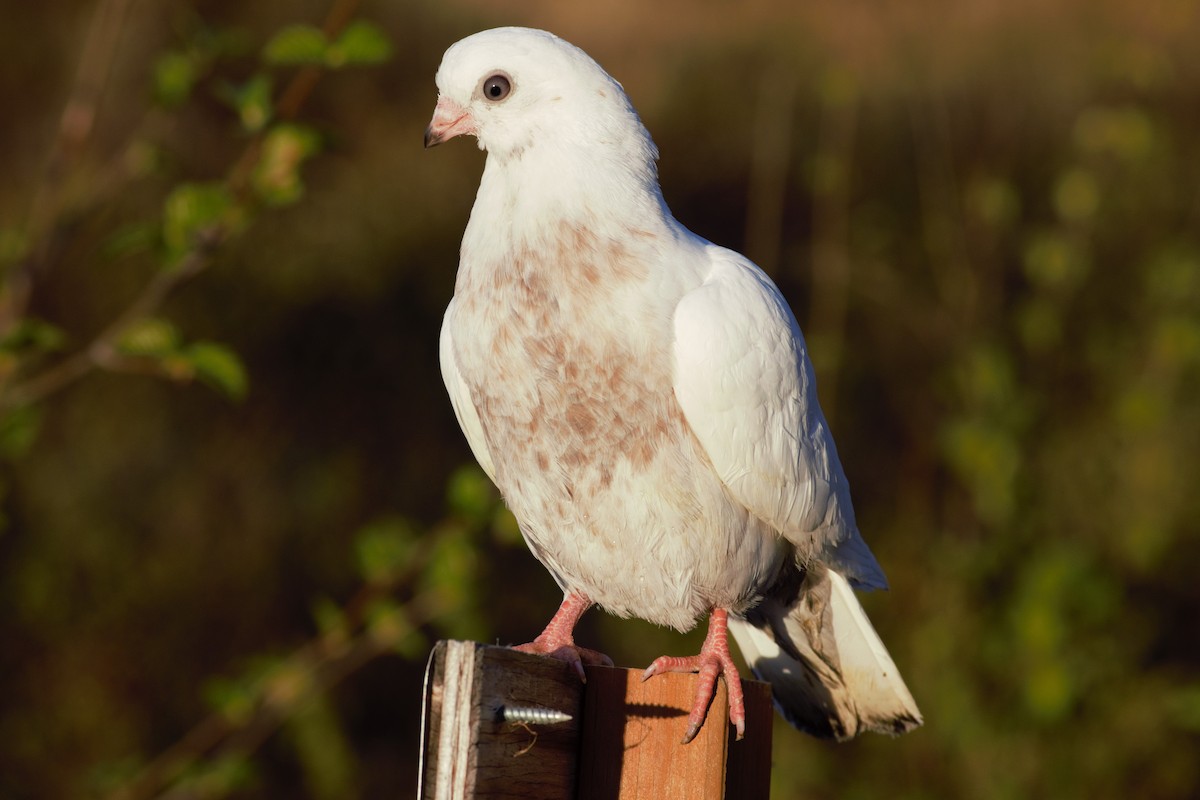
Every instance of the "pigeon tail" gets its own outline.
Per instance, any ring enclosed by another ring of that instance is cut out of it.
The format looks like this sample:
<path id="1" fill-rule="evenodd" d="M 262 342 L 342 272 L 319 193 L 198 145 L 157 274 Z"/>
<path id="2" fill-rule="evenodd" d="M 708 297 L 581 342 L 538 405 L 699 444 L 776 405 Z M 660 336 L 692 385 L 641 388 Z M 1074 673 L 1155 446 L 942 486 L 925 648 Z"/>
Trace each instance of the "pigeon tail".
<path id="1" fill-rule="evenodd" d="M 845 741 L 866 730 L 897 736 L 922 724 L 921 713 L 891 658 L 846 579 L 837 572 L 815 564 L 805 575 L 797 594 L 790 598 L 770 597 L 743 618 L 730 617 L 728 626 L 755 675 L 771 684 L 777 709 L 793 726 L 814 736 Z"/>

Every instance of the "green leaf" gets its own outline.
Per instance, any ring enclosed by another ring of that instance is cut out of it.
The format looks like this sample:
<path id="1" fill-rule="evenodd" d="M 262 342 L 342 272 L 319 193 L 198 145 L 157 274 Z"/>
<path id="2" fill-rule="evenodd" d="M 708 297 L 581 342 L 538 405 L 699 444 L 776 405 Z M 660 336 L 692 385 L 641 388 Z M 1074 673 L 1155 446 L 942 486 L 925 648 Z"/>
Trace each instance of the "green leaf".
<path id="1" fill-rule="evenodd" d="M 13 408 L 0 417 L 0 456 L 6 460 L 12 460 L 20 457 L 27 453 L 36 439 L 40 427 L 42 416 L 41 407 L 30 405 Z"/>
<path id="2" fill-rule="evenodd" d="M 423 657 L 428 651 L 428 643 L 425 636 L 411 622 L 404 607 L 393 600 L 385 597 L 373 601 L 365 611 L 364 622 L 367 633 L 374 640 L 383 646 L 410 660 L 416 660 Z"/>
<path id="3" fill-rule="evenodd" d="M 65 332 L 60 328 L 39 318 L 27 317 L 17 321 L 13 326 L 0 340 L 0 350 L 21 355 L 38 354 L 58 351 L 64 347 L 67 338 Z"/>
<path id="4" fill-rule="evenodd" d="M 15 228 L 0 228 L 0 265 L 14 264 L 26 257 L 30 249 L 29 237 L 23 229 Z"/>
<path id="5" fill-rule="evenodd" d="M 409 522 L 399 517 L 390 517 L 373 522 L 361 531 L 356 540 L 356 549 L 360 570 L 366 582 L 377 585 L 390 583 L 409 564 L 417 541 L 415 532 Z"/>
<path id="6" fill-rule="evenodd" d="M 218 90 L 218 96 L 232 107 L 237 113 L 243 127 L 247 132 L 254 133 L 263 129 L 273 116 L 272 91 L 272 80 L 265 72 L 255 75 L 239 87 L 228 83 Z"/>
<path id="7" fill-rule="evenodd" d="M 419 591 L 426 596 L 426 601 L 440 612 L 434 623 L 441 632 L 450 638 L 476 639 L 487 636 L 487 626 L 480 607 L 479 561 L 474 539 L 465 528 L 450 524 L 441 526 L 434 534 L 435 543 L 429 557 L 428 565 L 421 576 Z"/>
<path id="8" fill-rule="evenodd" d="M 157 101 L 168 108 L 177 107 L 187 100 L 199 77 L 200 70 L 195 58 L 185 52 L 173 51 L 162 55 L 155 64 L 153 78 L 154 94 Z"/>
<path id="9" fill-rule="evenodd" d="M 227 187 L 222 183 L 192 183 L 179 186 L 169 195 L 165 203 L 163 225 L 163 240 L 167 248 L 169 263 L 175 263 L 191 250 L 205 234 L 222 227 L 237 228 L 241 222 L 241 215 Z"/>
<path id="10" fill-rule="evenodd" d="M 237 726 L 244 725 L 252 719 L 259 701 L 259 693 L 255 683 L 242 679 L 237 680 L 221 677 L 217 677 L 208 681 L 203 690 L 203 696 L 208 706 L 221 714 L 230 724 Z"/>
<path id="11" fill-rule="evenodd" d="M 327 50 L 325 60 L 326 65 L 332 68 L 361 64 L 377 64 L 385 62 L 391 58 L 393 51 L 391 41 L 379 26 L 364 20 L 359 20 L 349 24 Z"/>
<path id="12" fill-rule="evenodd" d="M 285 734 L 295 752 L 295 757 L 304 775 L 305 796 L 318 800 L 327 800 L 359 796 L 359 778 L 361 768 L 347 739 L 345 724 L 329 693 L 318 693 L 286 719 Z"/>
<path id="13" fill-rule="evenodd" d="M 117 350 L 125 355 L 137 357 L 160 358 L 175 354 L 180 348 L 181 338 L 177 328 L 171 323 L 161 318 L 147 317 L 133 323 L 122 332 L 116 343 Z"/>
<path id="14" fill-rule="evenodd" d="M 345 639 L 348 628 L 345 612 L 337 603 L 327 596 L 321 595 L 313 601 L 311 611 L 318 630 L 323 637 L 336 637 L 341 640 Z"/>
<path id="15" fill-rule="evenodd" d="M 510 510 L 502 504 L 496 506 L 492 522 L 491 531 L 494 541 L 504 546 L 515 547 L 523 544 L 524 540 L 517 520 Z"/>
<path id="16" fill-rule="evenodd" d="M 328 44 L 325 34 L 321 30 L 309 25 L 297 24 L 283 28 L 270 39 L 264 48 L 262 56 L 265 62 L 272 65 L 291 65 L 320 64 L 325 61 Z"/>
<path id="17" fill-rule="evenodd" d="M 497 494 L 491 482 L 479 467 L 471 464 L 455 470 L 450 477 L 447 486 L 447 501 L 452 511 L 481 522 L 488 518 L 497 500 Z"/>
<path id="18" fill-rule="evenodd" d="M 238 401 L 245 397 L 248 387 L 247 373 L 240 359 L 230 348 L 216 342 L 200 341 L 189 345 L 184 353 L 184 358 L 193 369 L 195 377 L 232 400 Z"/>
<path id="19" fill-rule="evenodd" d="M 270 206 L 284 206 L 298 201 L 303 195 L 304 187 L 300 174 L 300 168 L 305 161 L 319 150 L 320 138 L 318 134 L 307 127 L 289 123 L 276 126 L 267 133 L 263 140 L 259 159 L 251 176 L 252 185 L 262 201 Z"/>

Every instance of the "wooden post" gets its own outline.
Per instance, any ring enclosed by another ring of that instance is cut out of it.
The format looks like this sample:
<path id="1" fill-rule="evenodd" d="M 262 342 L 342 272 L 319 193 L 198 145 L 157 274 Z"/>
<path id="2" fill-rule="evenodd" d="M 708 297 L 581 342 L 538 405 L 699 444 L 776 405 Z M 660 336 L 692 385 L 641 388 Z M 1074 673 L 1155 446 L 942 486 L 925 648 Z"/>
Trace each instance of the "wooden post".
<path id="1" fill-rule="evenodd" d="M 586 688 L 564 663 L 473 642 L 442 641 L 435 646 L 426 676 L 419 796 L 422 800 L 465 800 L 503 798 L 530 800 L 715 800 L 726 797 L 765 800 L 769 794 L 772 712 L 769 685 L 743 680 L 747 716 L 746 737 L 739 743 L 729 722 L 726 691 L 721 681 L 702 730 L 691 744 L 680 744 L 695 689 L 696 675 L 668 673 L 642 683 L 640 671 L 589 666 Z M 571 715 L 571 721 L 551 724 L 503 722 L 504 708 L 549 709 Z"/>

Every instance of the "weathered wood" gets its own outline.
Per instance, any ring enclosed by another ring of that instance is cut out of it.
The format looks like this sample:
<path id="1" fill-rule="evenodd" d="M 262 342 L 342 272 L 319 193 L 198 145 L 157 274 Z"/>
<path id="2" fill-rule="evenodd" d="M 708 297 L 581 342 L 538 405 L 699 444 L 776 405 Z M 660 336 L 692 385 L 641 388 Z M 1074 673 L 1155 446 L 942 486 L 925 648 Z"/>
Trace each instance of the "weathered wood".
<path id="1" fill-rule="evenodd" d="M 586 689 L 566 664 L 504 648 L 452 641 L 436 644 L 426 676 L 419 796 L 422 800 L 469 800 L 477 798 L 522 798 L 528 800 L 650 800 L 738 798 L 766 800 L 769 790 L 772 712 L 769 685 L 745 680 L 747 736 L 738 743 L 728 717 L 726 689 L 720 681 L 706 721 L 696 739 L 686 746 L 680 743 L 695 690 L 696 675 L 668 673 L 642 683 L 640 671 L 589 666 Z M 553 709 L 572 715 L 572 721 L 558 724 L 514 724 L 501 721 L 504 706 Z"/>
<path id="2" fill-rule="evenodd" d="M 579 800 L 710 800 L 723 797 L 750 800 L 766 800 L 769 794 L 772 712 L 769 685 L 759 682 L 743 681 L 747 714 L 746 736 L 739 742 L 729 721 L 727 693 L 724 683 L 719 681 L 703 727 L 691 743 L 681 744 L 698 679 L 692 674 L 666 673 L 643 683 L 640 670 L 589 668 L 579 769 Z"/>
<path id="3" fill-rule="evenodd" d="M 505 648 L 458 641 L 441 641 L 435 646 L 427 673 L 419 798 L 426 800 L 467 800 L 475 798 L 526 800 L 560 800 L 574 795 L 582 687 L 577 676 L 563 663 Z M 572 721 L 553 725 L 518 725 L 501 721 L 504 706 L 551 708 L 572 715 Z"/>

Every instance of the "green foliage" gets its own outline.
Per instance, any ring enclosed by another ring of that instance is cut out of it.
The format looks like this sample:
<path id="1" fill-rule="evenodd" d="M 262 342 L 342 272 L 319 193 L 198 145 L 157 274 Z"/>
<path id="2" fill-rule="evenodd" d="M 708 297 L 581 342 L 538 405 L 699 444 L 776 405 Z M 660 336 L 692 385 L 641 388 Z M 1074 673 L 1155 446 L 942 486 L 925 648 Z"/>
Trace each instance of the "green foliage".
<path id="1" fill-rule="evenodd" d="M 410 660 L 417 660 L 427 654 L 431 643 L 412 622 L 410 618 L 410 609 L 388 598 L 380 598 L 368 606 L 365 617 L 366 634 L 382 649 L 399 655 Z"/>
<path id="2" fill-rule="evenodd" d="M 271 119 L 273 112 L 272 104 L 273 84 L 271 77 L 263 72 L 253 76 L 240 85 L 226 84 L 221 87 L 218 95 L 233 108 L 237 114 L 244 130 L 249 133 L 256 133 L 264 128 Z"/>
<path id="3" fill-rule="evenodd" d="M 259 199 L 269 206 L 279 207 L 294 204 L 302 198 L 304 189 L 300 170 L 305 161 L 317 153 L 320 146 L 320 137 L 310 128 L 294 124 L 281 124 L 272 127 L 263 139 L 261 153 L 251 178 L 252 185 Z"/>
<path id="4" fill-rule="evenodd" d="M 330 45 L 325 54 L 325 64 L 332 68 L 355 65 L 375 65 L 387 62 L 392 56 L 391 41 L 379 26 L 366 20 L 359 19 L 350 23 Z"/>
<path id="5" fill-rule="evenodd" d="M 0 267 L 10 267 L 27 256 L 30 248 L 30 242 L 26 231 L 14 228 L 4 227 L 0 229 Z"/>
<path id="6" fill-rule="evenodd" d="M 248 378 L 245 368 L 236 353 L 226 345 L 209 341 L 199 341 L 191 344 L 181 351 L 182 359 L 190 371 L 190 375 L 195 377 L 232 400 L 239 401 L 245 398 L 248 388 Z"/>
<path id="7" fill-rule="evenodd" d="M 416 551 L 417 535 L 412 525 L 401 517 L 388 517 L 374 522 L 362 530 L 358 535 L 355 542 L 359 570 L 364 580 L 369 584 L 386 585 L 391 583 L 402 573 L 410 569 L 412 559 Z"/>
<path id="8" fill-rule="evenodd" d="M 174 355 L 179 352 L 182 342 L 182 337 L 175 325 L 161 318 L 145 318 L 132 323 L 123 330 L 117 341 L 117 347 L 124 354 L 137 357 L 162 358 Z"/>
<path id="9" fill-rule="evenodd" d="M 39 406 L 31 405 L 23 405 L 12 409 L 0 417 L 0 459 L 10 461 L 18 459 L 26 454 L 34 444 L 42 421 L 43 413 Z M 0 530 L 7 521 L 0 517 Z"/>
<path id="10" fill-rule="evenodd" d="M 307 795 L 317 800 L 338 800 L 356 795 L 356 777 L 360 769 L 354 754 L 353 745 L 348 739 L 336 709 L 327 697 L 317 695 L 290 717 L 285 729 L 285 737 L 291 744 L 303 772 Z"/>
<path id="11" fill-rule="evenodd" d="M 67 345 L 68 337 L 64 330 L 58 326 L 36 317 L 28 316 L 14 323 L 0 338 L 0 370 L 8 359 L 12 360 L 61 351 Z"/>
<path id="12" fill-rule="evenodd" d="M 171 109 L 182 105 L 189 97 L 200 76 L 200 65 L 192 54 L 172 50 L 162 55 L 155 65 L 153 81 L 156 100 Z"/>
<path id="13" fill-rule="evenodd" d="M 251 721 L 259 703 L 259 691 L 256 684 L 248 680 L 232 680 L 218 677 L 210 679 L 204 689 L 204 696 L 208 706 L 220 714 L 222 718 L 232 725 L 244 725 Z"/>
<path id="14" fill-rule="evenodd" d="M 472 464 L 459 467 L 450 476 L 446 491 L 447 501 L 451 510 L 476 522 L 483 522 L 489 519 L 497 504 L 497 493 L 491 482 L 477 465 Z"/>
<path id="15" fill-rule="evenodd" d="M 177 187 L 168 196 L 164 204 L 162 237 L 167 253 L 167 264 L 174 266 L 216 232 L 239 228 L 245 222 L 244 213 L 237 204 L 229 187 L 223 183 L 187 183 Z"/>
<path id="16" fill-rule="evenodd" d="M 451 524 L 439 530 L 430 556 L 428 569 L 422 575 L 418 584 L 419 590 L 439 612 L 436 620 L 438 629 L 445 638 L 472 639 L 486 639 L 488 628 L 483 611 L 483 599 L 477 590 L 480 582 L 480 566 L 476 540 L 469 529 Z"/>
<path id="17" fill-rule="evenodd" d="M 181 333 L 175 325 L 163 318 L 151 317 L 136 321 L 124 328 L 116 341 L 117 351 L 122 355 L 154 364 L 165 375 L 176 381 L 185 382 L 197 379 L 232 400 L 243 400 L 248 388 L 248 377 L 240 358 L 228 346 L 210 341 L 185 342 Z"/>
<path id="18" fill-rule="evenodd" d="M 354 20 L 331 42 L 321 29 L 306 25 L 291 25 L 278 32 L 267 44 L 263 52 L 263 58 L 266 63 L 274 65 L 318 65 L 336 69 L 347 66 L 380 64 L 392 58 L 392 47 L 389 39 L 380 27 L 366 20 Z"/>
<path id="19" fill-rule="evenodd" d="M 293 24 L 282 29 L 271 38 L 263 49 L 262 57 L 265 62 L 272 65 L 316 65 L 324 62 L 327 45 L 327 38 L 321 29 L 305 24 Z"/>

